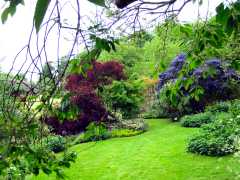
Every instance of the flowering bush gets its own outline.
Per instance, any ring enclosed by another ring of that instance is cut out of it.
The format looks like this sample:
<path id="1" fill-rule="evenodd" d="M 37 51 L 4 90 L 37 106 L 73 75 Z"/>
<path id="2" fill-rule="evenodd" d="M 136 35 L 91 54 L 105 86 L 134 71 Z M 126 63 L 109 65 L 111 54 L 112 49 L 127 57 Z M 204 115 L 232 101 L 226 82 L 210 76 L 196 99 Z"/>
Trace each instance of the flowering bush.
<path id="1" fill-rule="evenodd" d="M 169 68 L 164 72 L 159 75 L 159 81 L 157 89 L 160 90 L 165 84 L 171 80 L 172 80 L 176 79 L 178 74 L 181 70 L 184 64 L 186 59 L 186 55 L 184 54 L 179 54 L 176 58 L 172 60 L 172 63 L 171 63 Z"/>
<path id="2" fill-rule="evenodd" d="M 173 87 L 167 92 L 167 95 L 171 101 L 170 106 L 179 107 L 179 102 L 183 101 L 180 99 L 188 99 L 188 103 L 184 103 L 192 110 L 189 112 L 196 112 L 203 111 L 206 105 L 219 100 L 223 100 L 232 99 L 240 96 L 239 87 L 240 79 L 240 75 L 232 69 L 225 65 L 221 60 L 217 59 L 213 59 L 205 61 L 204 63 L 197 68 L 189 71 L 183 76 L 177 77 L 181 70 L 186 71 L 186 69 L 183 70 L 184 65 L 188 63 L 184 62 L 186 58 L 184 54 L 180 54 L 173 60 L 168 70 L 160 74 L 159 77 L 158 91 L 161 93 L 164 86 L 169 82 L 173 83 L 175 87 Z"/>

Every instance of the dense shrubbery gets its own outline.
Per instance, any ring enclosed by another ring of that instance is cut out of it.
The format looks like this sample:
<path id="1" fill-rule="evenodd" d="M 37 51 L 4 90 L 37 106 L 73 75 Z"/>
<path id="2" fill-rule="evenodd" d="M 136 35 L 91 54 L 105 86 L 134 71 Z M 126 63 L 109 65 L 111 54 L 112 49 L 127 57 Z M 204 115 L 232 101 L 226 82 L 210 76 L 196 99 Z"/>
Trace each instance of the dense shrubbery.
<path id="1" fill-rule="evenodd" d="M 45 147 L 50 150 L 56 153 L 63 151 L 66 149 L 66 139 L 65 141 L 64 137 L 60 136 L 55 136 L 51 135 L 53 136 L 48 136 L 48 137 L 44 139 L 43 144 L 44 142 L 44 147 Z"/>
<path id="2" fill-rule="evenodd" d="M 204 65 L 194 70 L 192 74 L 196 79 L 198 85 L 200 85 L 204 90 L 204 94 L 203 98 L 201 98 L 199 102 L 195 102 L 196 106 L 197 105 L 196 109 L 201 109 L 207 104 L 210 102 L 214 102 L 217 100 L 225 100 L 232 99 L 238 97 L 239 97 L 240 93 L 239 92 L 239 83 L 240 77 L 237 73 L 237 72 L 232 69 L 231 69 L 224 65 L 222 61 L 215 59 L 214 60 L 210 60 L 206 61 Z"/>
<path id="3" fill-rule="evenodd" d="M 143 88 L 144 90 L 143 84 L 141 80 L 134 79 L 130 79 L 126 81 L 113 81 L 112 85 L 105 86 L 102 94 L 104 101 L 109 109 L 110 109 L 114 112 L 119 112 L 122 114 L 122 118 L 126 119 L 131 118 L 133 118 L 137 117 L 140 111 L 140 108 L 143 101 Z"/>
<path id="4" fill-rule="evenodd" d="M 100 123 L 101 124 L 96 124 L 92 122 L 93 123 L 90 123 L 86 129 L 86 132 L 85 130 L 83 137 L 83 141 L 81 142 L 96 141 L 107 139 L 110 137 L 110 134 L 108 130 L 104 124 Z"/>
<path id="5" fill-rule="evenodd" d="M 105 85 L 111 84 L 113 80 L 120 80 L 124 78 L 123 65 L 117 62 L 113 61 L 109 61 L 104 63 L 100 63 L 95 61 L 93 61 L 90 68 L 86 72 L 85 74 L 72 74 L 67 77 L 65 89 L 71 94 L 69 98 L 71 104 L 77 107 L 81 112 L 77 115 L 77 119 L 71 121 L 65 120 L 62 122 L 59 121 L 58 117 L 49 117 L 45 119 L 45 122 L 52 127 L 54 133 L 61 134 L 61 135 L 76 134 L 80 132 L 86 128 L 90 122 L 96 122 L 103 121 L 108 119 L 108 112 L 105 107 L 100 97 L 98 96 L 97 91 L 101 89 Z"/>
<path id="6" fill-rule="evenodd" d="M 171 118 L 175 120 L 179 120 L 177 119 L 185 114 L 188 114 L 192 112 L 192 110 L 190 104 L 190 97 L 188 96 L 174 96 L 176 102 L 178 102 L 174 104 L 169 96 L 169 91 L 173 90 L 175 87 L 173 82 L 169 82 L 163 86 L 157 95 L 149 113 L 150 113 L 152 117 L 165 118 Z"/>
<path id="7" fill-rule="evenodd" d="M 205 108 L 205 111 L 208 112 L 216 113 L 216 114 L 220 112 L 224 112 L 233 114 L 235 116 L 239 115 L 240 111 L 240 101 L 239 99 L 235 99 L 233 100 L 225 101 L 221 101 L 214 104 L 210 105 Z"/>
<path id="8" fill-rule="evenodd" d="M 210 112 L 203 112 L 205 113 L 200 113 L 191 115 L 187 115 L 183 116 L 180 120 L 181 121 L 181 125 L 185 127 L 201 127 L 202 125 L 210 123 L 214 121 L 214 114 L 213 114 Z"/>
<path id="9" fill-rule="evenodd" d="M 80 135 L 67 137 L 67 138 L 71 145 L 92 141 L 96 141 L 103 140 L 110 138 L 119 137 L 127 137 L 137 135 L 142 133 L 146 131 L 147 130 L 147 126 L 145 122 L 143 120 L 139 119 L 133 119 L 131 120 L 125 120 L 113 123 L 102 124 L 104 123 L 97 124 L 93 122 L 88 125 L 85 132 L 81 133 Z"/>
<path id="10" fill-rule="evenodd" d="M 224 112 L 228 112 L 230 110 L 231 102 L 229 101 L 223 101 L 216 103 L 217 104 L 207 106 L 205 109 L 205 111 L 214 112 L 212 113 Z"/>
<path id="11" fill-rule="evenodd" d="M 174 59 L 172 61 L 168 69 L 164 72 L 159 75 L 159 79 L 158 90 L 160 90 L 167 82 L 175 80 L 177 78 L 178 74 L 181 70 L 182 69 L 186 59 L 186 55 L 185 54 L 181 54 L 179 55 Z"/>
<path id="12" fill-rule="evenodd" d="M 220 156 L 232 153 L 238 150 L 239 146 L 238 142 L 239 138 L 240 130 L 240 121 L 239 117 L 234 118 L 231 114 L 225 113 L 224 113 L 217 116 L 215 121 L 213 123 L 203 126 L 202 131 L 199 135 L 196 136 L 191 139 L 188 145 L 188 151 L 200 154 L 212 156 Z"/>
<path id="13" fill-rule="evenodd" d="M 224 100 L 236 98 L 240 96 L 239 89 L 240 76 L 234 70 L 229 68 L 225 65 L 221 61 L 216 59 L 208 60 L 202 65 L 189 72 L 187 76 L 179 76 L 183 78 L 178 79 L 178 75 L 183 68 L 186 63 L 184 55 L 178 55 L 173 61 L 167 71 L 159 75 L 159 82 L 158 86 L 159 94 L 159 99 L 158 103 L 159 111 L 164 108 L 163 112 L 167 112 L 168 117 L 178 117 L 182 115 L 190 113 L 195 112 L 203 111 L 206 105 L 213 102 L 220 100 Z"/>
<path id="14" fill-rule="evenodd" d="M 49 117 L 45 118 L 45 122 L 51 127 L 52 132 L 62 135 L 78 134 L 84 130 L 92 122 L 100 123 L 98 122 L 113 123 L 112 121 L 120 120 L 123 118 L 130 118 L 137 117 L 140 111 L 141 103 L 143 100 L 143 83 L 134 76 L 126 80 L 123 71 L 123 65 L 114 61 L 110 61 L 103 63 L 96 62 L 94 61 L 91 67 L 87 70 L 85 74 L 72 74 L 67 76 L 66 84 L 65 87 L 67 91 L 59 104 L 55 107 L 51 109 Z M 89 141 L 92 137 L 86 138 Z M 100 139 L 103 137 L 96 137 Z M 90 130 L 86 131 L 90 133 Z"/>
<path id="15" fill-rule="evenodd" d="M 234 101 L 219 102 L 213 105 L 206 108 L 206 113 L 211 113 L 215 116 L 214 121 L 207 125 L 202 126 L 201 132 L 190 140 L 188 146 L 188 151 L 191 152 L 212 156 L 220 156 L 232 153 L 239 150 L 240 126 L 240 107 L 239 100 L 232 100 Z"/>
<path id="16" fill-rule="evenodd" d="M 139 118 L 134 119 L 123 120 L 119 123 L 118 123 L 116 127 L 122 129 L 120 128 L 127 129 L 131 129 L 137 131 L 146 131 L 148 127 L 146 123 L 143 119 Z"/>

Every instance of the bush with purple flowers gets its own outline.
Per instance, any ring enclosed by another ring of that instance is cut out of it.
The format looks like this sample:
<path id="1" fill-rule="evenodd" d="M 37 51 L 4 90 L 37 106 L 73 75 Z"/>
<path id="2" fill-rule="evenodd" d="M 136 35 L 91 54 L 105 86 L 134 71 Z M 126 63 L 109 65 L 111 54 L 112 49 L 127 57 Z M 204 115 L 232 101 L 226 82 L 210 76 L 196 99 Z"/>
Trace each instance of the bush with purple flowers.
<path id="1" fill-rule="evenodd" d="M 181 54 L 180 54 L 174 59 L 173 59 L 172 63 L 171 63 L 169 68 L 164 72 L 159 75 L 159 83 L 157 88 L 158 88 L 159 91 L 165 84 L 171 80 L 172 80 L 176 79 L 178 74 L 181 70 L 184 64 L 186 59 L 186 55 L 183 53 Z"/>
<path id="2" fill-rule="evenodd" d="M 159 75 L 159 82 L 158 86 L 159 96 L 162 95 L 161 90 L 162 92 L 167 83 L 171 82 L 173 85 L 166 93 L 170 100 L 174 100 L 175 102 L 168 103 L 170 107 L 166 108 L 172 110 L 173 106 L 176 111 L 181 111 L 182 107 L 178 108 L 180 102 L 182 98 L 188 99 L 184 106 L 188 106 L 191 110 L 190 112 L 196 112 L 203 111 L 206 105 L 213 102 L 220 100 L 224 100 L 233 99 L 239 97 L 240 93 L 238 89 L 240 84 L 240 76 L 237 72 L 230 68 L 219 59 L 213 59 L 207 60 L 198 67 L 186 73 L 180 79 L 178 76 L 179 73 L 182 73 L 183 67 L 188 65 L 186 62 L 186 57 L 184 54 L 180 54 L 173 60 L 169 68 L 164 72 Z M 175 113 L 181 115 L 189 113 L 189 111 L 187 112 Z M 171 94 L 175 93 L 174 96 Z M 171 117 L 171 114 L 168 116 Z"/>

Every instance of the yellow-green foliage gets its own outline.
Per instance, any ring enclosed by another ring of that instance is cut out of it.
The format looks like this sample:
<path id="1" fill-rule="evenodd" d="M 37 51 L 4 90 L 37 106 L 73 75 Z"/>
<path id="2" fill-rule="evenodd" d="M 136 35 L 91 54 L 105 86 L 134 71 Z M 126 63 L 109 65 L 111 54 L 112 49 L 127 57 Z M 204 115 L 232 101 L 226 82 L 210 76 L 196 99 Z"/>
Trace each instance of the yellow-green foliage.
<path id="1" fill-rule="evenodd" d="M 143 133 L 144 131 L 139 130 L 125 129 L 113 129 L 111 132 L 111 137 L 128 137 L 137 135 Z"/>

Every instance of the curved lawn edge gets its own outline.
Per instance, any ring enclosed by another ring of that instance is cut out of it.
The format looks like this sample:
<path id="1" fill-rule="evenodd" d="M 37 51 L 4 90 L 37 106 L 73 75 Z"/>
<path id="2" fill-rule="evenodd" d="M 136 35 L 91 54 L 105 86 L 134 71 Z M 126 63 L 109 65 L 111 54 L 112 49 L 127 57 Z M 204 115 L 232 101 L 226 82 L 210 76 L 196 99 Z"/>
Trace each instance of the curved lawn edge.
<path id="1" fill-rule="evenodd" d="M 69 179 L 75 180 L 118 180 L 116 179 L 137 180 L 141 179 L 148 180 L 178 180 L 213 179 L 222 180 L 235 178 L 235 174 L 228 170 L 230 168 L 235 170 L 234 172 L 240 171 L 239 162 L 233 156 L 221 157 L 222 158 L 202 156 L 186 152 L 187 140 L 198 131 L 197 129 L 181 127 L 179 123 L 173 123 L 165 119 L 152 119 L 147 121 L 149 125 L 148 131 L 142 134 L 135 136 L 120 138 L 115 138 L 103 141 L 86 143 L 77 145 L 70 149 L 78 152 L 78 156 L 76 163 L 72 164 L 71 168 L 64 170 Z M 48 176 L 41 174 L 37 177 L 29 177 L 28 179 L 40 180 L 51 179 L 55 179 L 55 175 Z"/>

